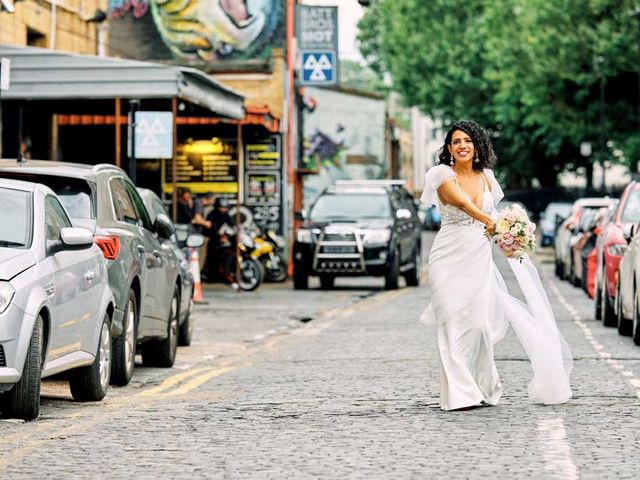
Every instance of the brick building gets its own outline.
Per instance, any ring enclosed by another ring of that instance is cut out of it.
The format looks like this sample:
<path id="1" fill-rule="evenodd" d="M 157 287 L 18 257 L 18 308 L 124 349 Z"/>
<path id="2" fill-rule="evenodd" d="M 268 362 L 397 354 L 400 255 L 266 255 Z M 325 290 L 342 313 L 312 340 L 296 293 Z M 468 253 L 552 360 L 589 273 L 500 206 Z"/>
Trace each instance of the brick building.
<path id="1" fill-rule="evenodd" d="M 0 11 L 0 44 L 8 45 L 41 47 L 71 52 L 94 54 L 105 54 L 105 50 L 108 43 L 108 32 L 101 22 L 106 18 L 107 0 L 45 0 L 41 1 L 27 0 L 13 3 L 13 0 L 4 0 L 4 6 Z M 10 13 L 9 9 L 15 10 Z"/>

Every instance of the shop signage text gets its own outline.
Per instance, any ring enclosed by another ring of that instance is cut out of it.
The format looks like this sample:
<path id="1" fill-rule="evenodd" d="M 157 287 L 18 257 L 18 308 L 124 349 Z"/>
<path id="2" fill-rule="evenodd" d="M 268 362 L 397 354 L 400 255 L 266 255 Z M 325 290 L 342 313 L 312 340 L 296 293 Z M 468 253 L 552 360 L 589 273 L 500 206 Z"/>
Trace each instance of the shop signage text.
<path id="1" fill-rule="evenodd" d="M 338 83 L 339 64 L 338 51 L 338 11 L 336 6 L 332 7 L 301 5 L 296 5 L 296 12 L 297 16 L 296 23 L 296 30 L 299 54 L 299 82 L 304 85 L 333 85 Z"/>

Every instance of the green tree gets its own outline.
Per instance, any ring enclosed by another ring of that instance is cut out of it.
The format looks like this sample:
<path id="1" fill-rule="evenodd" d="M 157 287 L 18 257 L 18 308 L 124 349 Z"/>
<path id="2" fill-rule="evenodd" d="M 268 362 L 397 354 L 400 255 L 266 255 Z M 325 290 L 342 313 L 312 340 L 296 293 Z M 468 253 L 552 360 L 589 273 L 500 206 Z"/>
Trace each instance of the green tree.
<path id="1" fill-rule="evenodd" d="M 635 0 L 482 0 L 475 2 L 459 0 L 380 0 L 370 8 L 360 24 L 361 52 L 379 74 L 390 73 L 394 88 L 400 92 L 408 104 L 418 106 L 427 114 L 449 121 L 460 118 L 472 118 L 492 130 L 501 166 L 513 184 L 536 177 L 544 185 L 554 185 L 559 171 L 585 166 L 589 172 L 593 160 L 613 159 L 606 143 L 622 150 L 628 163 L 634 165 L 640 153 L 638 134 L 638 73 L 640 54 L 637 20 L 631 17 Z M 580 156 L 579 145 L 588 140 L 594 145 L 594 154 L 589 160 Z M 600 85 L 604 87 L 604 117 L 600 115 Z"/>
<path id="2" fill-rule="evenodd" d="M 344 87 L 352 88 L 385 96 L 389 94 L 389 88 L 372 69 L 357 62 L 349 60 L 342 60 L 340 63 L 340 85 Z"/>

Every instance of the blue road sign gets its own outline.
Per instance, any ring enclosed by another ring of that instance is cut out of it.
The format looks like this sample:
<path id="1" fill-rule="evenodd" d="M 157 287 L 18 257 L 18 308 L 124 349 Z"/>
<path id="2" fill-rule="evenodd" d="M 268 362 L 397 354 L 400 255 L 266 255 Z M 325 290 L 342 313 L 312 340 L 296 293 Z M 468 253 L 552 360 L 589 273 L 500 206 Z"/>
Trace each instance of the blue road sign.
<path id="1" fill-rule="evenodd" d="M 332 84 L 336 83 L 336 72 L 337 68 L 336 61 L 337 54 L 333 51 L 304 51 L 302 54 L 302 83 L 309 85 L 320 84 Z"/>

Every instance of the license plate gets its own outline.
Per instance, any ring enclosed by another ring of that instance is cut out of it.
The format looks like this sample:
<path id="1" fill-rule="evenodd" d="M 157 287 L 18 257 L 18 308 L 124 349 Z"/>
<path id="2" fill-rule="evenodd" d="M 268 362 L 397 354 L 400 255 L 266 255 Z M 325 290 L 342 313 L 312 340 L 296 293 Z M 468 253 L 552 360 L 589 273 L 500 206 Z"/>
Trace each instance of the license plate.
<path id="1" fill-rule="evenodd" d="M 338 254 L 355 253 L 356 251 L 355 247 L 349 246 L 324 246 L 323 249 L 324 253 Z"/>

